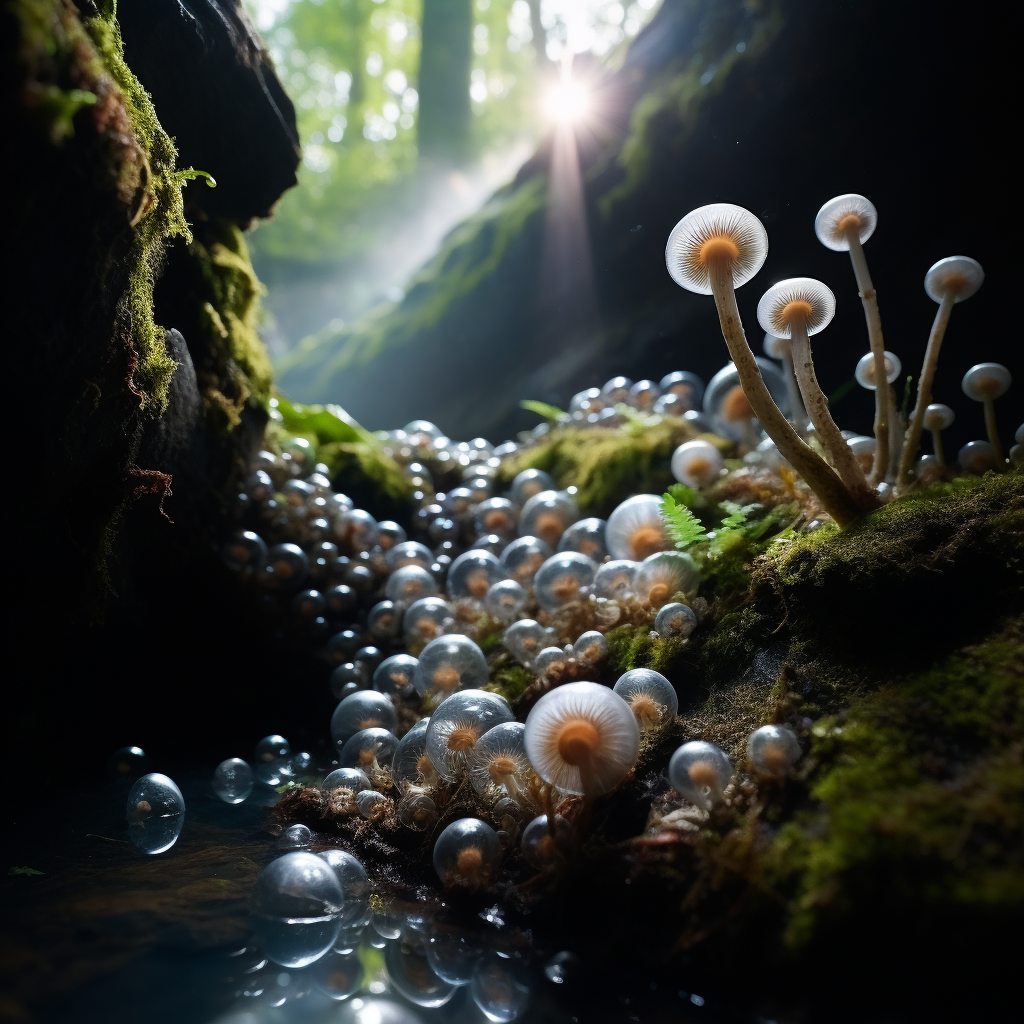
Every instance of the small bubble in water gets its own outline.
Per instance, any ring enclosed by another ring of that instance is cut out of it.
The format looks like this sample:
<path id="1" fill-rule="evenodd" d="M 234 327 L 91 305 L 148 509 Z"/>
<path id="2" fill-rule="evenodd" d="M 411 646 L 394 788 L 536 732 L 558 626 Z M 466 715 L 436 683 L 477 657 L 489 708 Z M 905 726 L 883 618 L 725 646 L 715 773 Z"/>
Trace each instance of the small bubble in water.
<path id="1" fill-rule="evenodd" d="M 239 758 L 230 758 L 218 765 L 214 772 L 213 779 L 213 787 L 216 794 L 220 799 L 230 804 L 238 804 L 246 800 L 253 788 L 254 778 L 251 767 L 243 760 Z"/>
<path id="2" fill-rule="evenodd" d="M 185 806 L 181 792 L 175 783 L 165 775 L 154 773 L 143 776 L 135 783 L 130 792 L 127 804 L 127 815 L 129 838 L 142 853 L 153 855 L 165 852 L 172 847 L 180 836 L 184 820 Z"/>

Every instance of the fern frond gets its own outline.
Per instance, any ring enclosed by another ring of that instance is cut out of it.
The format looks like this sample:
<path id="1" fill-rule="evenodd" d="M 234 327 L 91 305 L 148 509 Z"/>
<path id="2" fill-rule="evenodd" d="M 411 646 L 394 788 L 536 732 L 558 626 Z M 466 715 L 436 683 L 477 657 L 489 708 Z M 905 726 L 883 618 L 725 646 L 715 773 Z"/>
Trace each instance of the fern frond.
<path id="1" fill-rule="evenodd" d="M 705 528 L 686 505 L 679 503 L 671 493 L 665 493 L 661 499 L 660 514 L 668 535 L 678 549 L 683 550 L 704 538 Z"/>

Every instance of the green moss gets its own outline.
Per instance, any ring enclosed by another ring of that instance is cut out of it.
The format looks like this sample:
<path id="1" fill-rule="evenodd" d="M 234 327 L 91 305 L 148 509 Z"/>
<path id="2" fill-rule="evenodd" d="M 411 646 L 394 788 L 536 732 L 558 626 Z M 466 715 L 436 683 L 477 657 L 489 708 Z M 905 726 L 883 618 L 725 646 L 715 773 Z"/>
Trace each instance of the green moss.
<path id="1" fill-rule="evenodd" d="M 515 701 L 535 680 L 533 674 L 519 664 L 508 654 L 498 656 L 491 668 L 490 680 L 485 688 L 501 694 L 511 703 Z"/>
<path id="2" fill-rule="evenodd" d="M 215 368 L 204 374 L 201 383 L 206 405 L 219 411 L 228 427 L 235 427 L 239 423 L 242 410 L 249 401 L 265 408 L 270 392 L 272 380 L 269 358 L 257 332 L 260 313 L 260 298 L 264 290 L 253 269 L 243 233 L 233 222 L 219 219 L 202 224 L 187 250 L 194 261 L 201 283 L 192 299 L 200 310 L 199 324 L 208 354 L 206 365 Z"/>
<path id="3" fill-rule="evenodd" d="M 538 444 L 525 449 L 503 464 L 502 471 L 506 484 L 517 473 L 528 468 L 537 468 L 551 474 L 561 487 L 576 486 L 576 503 L 588 515 L 606 516 L 625 498 L 638 493 L 662 494 L 673 480 L 670 468 L 671 456 L 677 445 L 696 436 L 686 424 L 665 420 L 639 431 L 597 428 L 580 429 L 569 427 L 554 430 Z"/>
<path id="4" fill-rule="evenodd" d="M 99 14 L 82 22 L 100 55 L 106 71 L 119 88 L 132 133 L 140 148 L 140 163 L 124 160 L 119 169 L 119 190 L 125 193 L 134 192 L 131 222 L 135 229 L 128 259 L 132 269 L 120 312 L 121 321 L 131 333 L 138 360 L 130 385 L 145 405 L 152 405 L 162 412 L 166 404 L 168 386 L 176 365 L 166 352 L 164 329 L 156 324 L 153 315 L 153 290 L 168 240 L 176 236 L 191 237 L 184 215 L 182 193 L 183 177 L 175 169 L 177 153 L 173 143 L 160 124 L 150 98 L 124 61 L 123 47 L 115 15 L 116 3 L 99 3 Z"/>
<path id="5" fill-rule="evenodd" d="M 609 662 L 615 673 L 619 674 L 637 667 L 651 668 L 664 674 L 669 674 L 687 646 L 687 641 L 680 638 L 665 638 L 652 634 L 650 622 L 637 625 L 625 625 L 617 627 L 606 634 L 609 650 Z"/>
<path id="6" fill-rule="evenodd" d="M 857 912 L 865 901 L 892 900 L 932 917 L 962 907 L 991 907 L 1006 915 L 1024 910 L 1024 852 L 1019 841 L 1024 826 L 1024 639 L 1018 622 L 994 640 L 964 649 L 930 669 L 890 683 L 875 692 L 852 701 L 846 714 L 816 722 L 807 759 L 808 806 L 783 827 L 765 860 L 770 883 L 791 897 L 784 938 L 792 945 L 805 945 L 832 919 Z"/>

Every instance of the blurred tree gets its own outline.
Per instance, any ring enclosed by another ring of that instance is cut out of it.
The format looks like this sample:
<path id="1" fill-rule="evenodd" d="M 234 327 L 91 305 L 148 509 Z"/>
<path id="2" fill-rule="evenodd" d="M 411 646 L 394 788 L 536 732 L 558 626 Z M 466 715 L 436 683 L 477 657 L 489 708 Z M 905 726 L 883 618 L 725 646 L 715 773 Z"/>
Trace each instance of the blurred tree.
<path id="1" fill-rule="evenodd" d="M 473 16 L 472 0 L 424 0 L 421 28 L 419 79 L 420 110 L 418 132 L 419 157 L 425 161 L 460 162 L 469 154 L 470 128 L 470 76 L 472 68 Z"/>

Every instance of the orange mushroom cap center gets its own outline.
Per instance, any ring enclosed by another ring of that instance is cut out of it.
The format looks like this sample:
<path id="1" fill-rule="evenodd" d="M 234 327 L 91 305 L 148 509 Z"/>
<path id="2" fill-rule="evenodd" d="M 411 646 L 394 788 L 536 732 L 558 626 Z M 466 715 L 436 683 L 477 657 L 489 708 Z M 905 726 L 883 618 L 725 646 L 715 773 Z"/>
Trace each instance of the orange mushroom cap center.
<path id="1" fill-rule="evenodd" d="M 795 322 L 805 322 L 812 316 L 813 310 L 812 305 L 806 299 L 793 299 L 782 308 L 779 319 L 786 324 L 791 324 Z"/>
<path id="2" fill-rule="evenodd" d="M 859 233 L 862 225 L 862 220 L 859 214 L 851 212 L 840 217 L 836 224 L 836 228 L 840 233 L 847 234 L 851 232 L 855 232 Z"/>
<path id="3" fill-rule="evenodd" d="M 461 726 L 453 729 L 448 738 L 447 745 L 449 749 L 455 752 L 465 752 L 471 750 L 475 745 L 479 735 L 477 729 L 471 726 Z"/>
<path id="4" fill-rule="evenodd" d="M 598 748 L 600 741 L 598 730 L 591 722 L 581 719 L 573 719 L 564 724 L 558 734 L 557 747 L 559 755 L 565 763 L 577 767 L 588 764 Z"/>
<path id="5" fill-rule="evenodd" d="M 634 530 L 630 537 L 630 542 L 638 560 L 642 560 L 662 550 L 665 545 L 665 538 L 661 529 L 653 525 L 647 525 Z"/>
<path id="6" fill-rule="evenodd" d="M 517 763 L 513 758 L 506 756 L 499 756 L 492 759 L 488 767 L 488 774 L 492 781 L 497 784 L 501 784 L 505 780 L 515 774 L 518 767 Z"/>
<path id="7" fill-rule="evenodd" d="M 755 413 L 748 399 L 741 386 L 736 386 L 727 393 L 723 401 L 720 412 L 722 418 L 731 423 L 755 418 Z"/>
<path id="8" fill-rule="evenodd" d="M 730 266 L 739 258 L 739 249 L 735 241 L 727 235 L 721 234 L 715 234 L 701 244 L 699 252 L 699 260 L 704 265 L 716 264 Z"/>
<path id="9" fill-rule="evenodd" d="M 457 688 L 461 679 L 460 673 L 454 668 L 450 666 L 442 666 L 433 673 L 433 681 L 436 687 L 441 690 L 452 690 Z"/>

